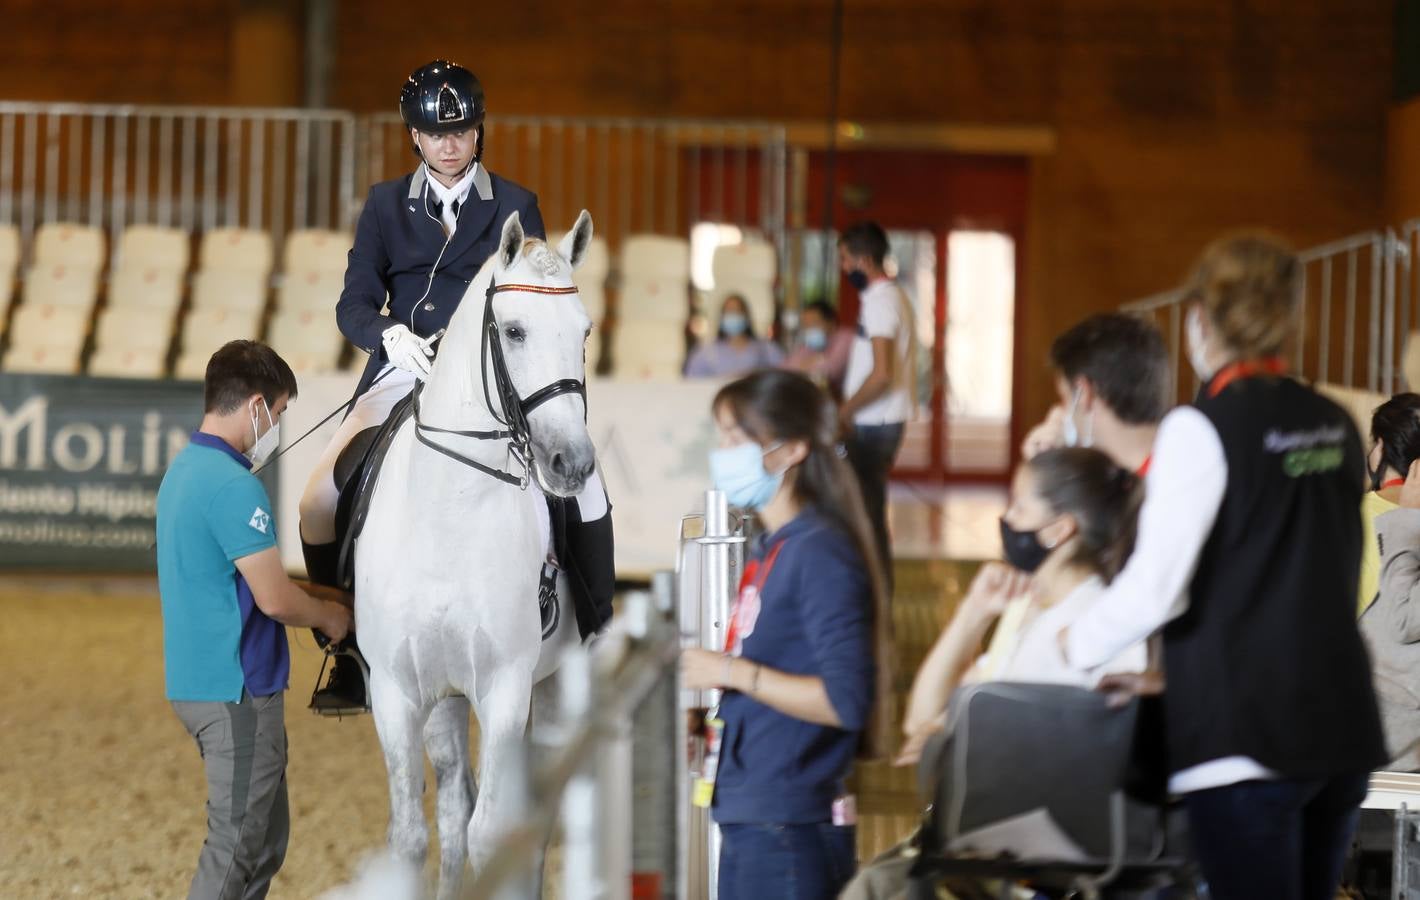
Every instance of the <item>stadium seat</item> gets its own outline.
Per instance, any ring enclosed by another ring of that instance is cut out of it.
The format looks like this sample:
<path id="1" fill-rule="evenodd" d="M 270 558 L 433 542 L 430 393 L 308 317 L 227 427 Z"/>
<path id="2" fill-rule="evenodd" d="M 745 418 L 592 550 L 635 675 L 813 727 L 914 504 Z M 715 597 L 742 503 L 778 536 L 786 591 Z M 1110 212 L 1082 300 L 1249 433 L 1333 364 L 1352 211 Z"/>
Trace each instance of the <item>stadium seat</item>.
<path id="1" fill-rule="evenodd" d="M 334 316 L 323 310 L 282 310 L 272 317 L 269 327 L 269 343 L 297 373 L 323 373 L 336 371 L 345 340 L 335 325 Z"/>
<path id="2" fill-rule="evenodd" d="M 293 273 L 326 272 L 344 273 L 347 263 L 347 256 L 354 237 L 346 232 L 317 229 L 302 229 L 291 232 L 286 241 L 283 253 L 282 271 L 288 276 Z"/>
<path id="3" fill-rule="evenodd" d="M 35 240 L 33 264 L 26 273 L 22 293 L 22 304 L 39 306 L 64 306 L 82 310 L 86 316 L 97 300 L 100 273 L 105 257 L 104 233 L 98 228 L 70 223 L 48 223 L 39 227 Z"/>
<path id="4" fill-rule="evenodd" d="M 254 339 L 260 337 L 261 309 L 227 309 L 219 308 L 199 309 L 193 308 L 182 325 L 181 352 L 174 371 L 177 378 L 202 378 L 211 355 L 224 344 L 235 339 Z"/>
<path id="5" fill-rule="evenodd" d="M 672 381 L 680 379 L 685 359 L 684 339 L 680 325 L 661 322 L 622 321 L 618 324 L 613 341 L 613 372 L 619 378 Z"/>
<path id="6" fill-rule="evenodd" d="M 182 229 L 143 225 L 135 225 L 125 229 L 119 240 L 108 290 L 108 307 L 142 308 L 148 311 L 165 311 L 170 317 L 181 304 L 183 284 L 189 261 L 189 237 Z"/>
<path id="7" fill-rule="evenodd" d="M 774 245 L 758 239 L 749 239 L 738 244 L 724 245 L 716 248 L 712 261 L 714 288 L 706 294 L 704 308 L 707 316 L 715 317 L 727 295 L 738 294 L 744 297 L 749 307 L 754 328 L 761 335 L 767 335 L 775 317 L 774 287 L 777 273 L 777 254 Z"/>
<path id="8" fill-rule="evenodd" d="M 201 242 L 199 257 L 199 269 L 236 270 L 259 272 L 263 278 L 268 277 L 271 271 L 273 259 L 272 241 L 270 235 L 262 231 L 233 228 L 219 228 L 205 233 Z"/>
<path id="9" fill-rule="evenodd" d="M 0 330 L 3 330 L 10 304 L 13 298 L 20 257 L 19 229 L 12 225 L 0 224 Z"/>
<path id="10" fill-rule="evenodd" d="M 266 307 L 268 281 L 267 274 L 253 270 L 233 269 L 202 269 L 193 276 L 193 310 L 252 310 L 260 312 Z"/>
<path id="11" fill-rule="evenodd" d="M 627 238 L 621 254 L 618 322 L 656 322 L 679 327 L 687 320 L 690 276 L 689 243 L 684 239 L 654 235 L 640 235 Z"/>
<path id="12" fill-rule="evenodd" d="M 7 371 L 19 371 L 73 374 L 78 372 L 80 358 L 87 335 L 89 310 L 72 306 L 25 303 L 17 310 L 10 337 L 11 345 L 6 355 L 3 368 Z"/>
<path id="13" fill-rule="evenodd" d="M 89 359 L 88 370 L 90 374 L 119 377 L 161 377 L 165 371 L 173 330 L 173 310 L 161 307 L 151 308 L 135 306 L 123 307 L 108 306 L 100 315 L 95 330 L 95 354 Z"/>
<path id="14" fill-rule="evenodd" d="M 277 309 L 281 311 L 324 311 L 333 323 L 335 306 L 344 287 L 344 271 L 312 270 L 301 272 L 286 272 L 277 290 Z"/>
<path id="15" fill-rule="evenodd" d="M 73 223 L 56 222 L 41 225 L 36 234 L 34 245 L 33 262 L 35 266 L 50 265 L 63 265 L 76 268 L 86 268 L 97 272 L 105 264 L 105 241 L 103 231 L 97 227 Z"/>
<path id="16" fill-rule="evenodd" d="M 183 229 L 146 225 L 132 225 L 125 229 L 120 237 L 114 260 L 115 269 L 148 267 L 167 270 L 187 271 L 189 263 L 189 237 Z"/>
<path id="17" fill-rule="evenodd" d="M 93 376 L 106 377 L 145 379 L 161 378 L 164 374 L 167 353 L 158 354 L 153 352 L 119 347 L 99 348 L 90 359 L 87 373 Z"/>
<path id="18" fill-rule="evenodd" d="M 99 269 L 86 266 L 76 266 L 64 263 L 38 263 L 27 272 L 23 288 L 23 304 L 27 306 L 64 306 L 87 312 L 91 310 L 96 302 L 99 282 Z"/>
<path id="19" fill-rule="evenodd" d="M 180 269 L 162 268 L 145 265 L 139 266 L 122 265 L 114 272 L 109 287 L 108 308 L 140 309 L 150 313 L 157 312 L 170 317 L 174 315 L 181 304 L 185 271 Z"/>

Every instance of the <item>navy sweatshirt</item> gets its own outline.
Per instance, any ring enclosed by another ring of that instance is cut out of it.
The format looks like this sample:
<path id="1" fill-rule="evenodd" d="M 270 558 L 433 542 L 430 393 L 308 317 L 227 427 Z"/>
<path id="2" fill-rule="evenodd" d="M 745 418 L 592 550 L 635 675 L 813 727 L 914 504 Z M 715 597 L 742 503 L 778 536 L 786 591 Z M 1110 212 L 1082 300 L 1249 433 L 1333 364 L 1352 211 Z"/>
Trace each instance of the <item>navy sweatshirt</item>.
<path id="1" fill-rule="evenodd" d="M 831 802 L 841 792 L 871 710 L 875 674 L 872 634 L 872 595 L 868 576 L 853 539 L 815 511 L 806 510 L 777 531 L 762 538 L 751 555 L 761 566 L 778 545 L 778 553 L 759 594 L 758 613 L 743 618 L 738 641 L 741 656 L 782 672 L 822 677 L 831 703 L 843 725 L 842 729 L 814 724 L 787 716 L 745 694 L 727 691 L 719 708 L 725 727 L 713 805 L 714 819 L 721 824 L 742 823 L 802 824 L 831 821 Z"/>

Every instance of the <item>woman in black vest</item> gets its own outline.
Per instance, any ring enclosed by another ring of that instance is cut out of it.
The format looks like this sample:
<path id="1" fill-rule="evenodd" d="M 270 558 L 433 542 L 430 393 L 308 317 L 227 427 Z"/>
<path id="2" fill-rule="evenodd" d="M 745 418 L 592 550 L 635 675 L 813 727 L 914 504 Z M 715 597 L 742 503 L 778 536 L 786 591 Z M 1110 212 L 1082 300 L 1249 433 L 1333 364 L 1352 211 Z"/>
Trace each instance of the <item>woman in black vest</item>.
<path id="1" fill-rule="evenodd" d="M 1364 484 L 1364 454 L 1356 429 L 1345 411 L 1287 375 L 1282 352 L 1294 335 L 1302 266 L 1293 252 L 1267 236 L 1241 235 L 1219 240 L 1206 250 L 1188 287 L 1187 327 L 1190 359 L 1204 385 L 1195 404 L 1171 411 L 1161 425 L 1146 486 L 1135 553 L 1104 597 L 1060 636 L 1067 656 L 1074 666 L 1097 667 L 1134 642 L 1162 628 L 1166 687 L 1164 698 L 1171 791 L 1186 798 L 1194 847 L 1215 900 L 1331 900 L 1370 771 L 1387 760 L 1366 652 L 1354 621 L 1361 534 L 1358 511 Z"/>

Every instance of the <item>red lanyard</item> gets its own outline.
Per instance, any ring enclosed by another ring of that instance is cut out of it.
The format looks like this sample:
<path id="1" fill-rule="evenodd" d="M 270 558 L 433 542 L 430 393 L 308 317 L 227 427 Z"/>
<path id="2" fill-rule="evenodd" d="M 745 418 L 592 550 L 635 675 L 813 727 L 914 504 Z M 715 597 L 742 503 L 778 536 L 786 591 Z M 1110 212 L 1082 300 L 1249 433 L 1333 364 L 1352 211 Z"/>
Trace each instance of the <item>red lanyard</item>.
<path id="1" fill-rule="evenodd" d="M 725 653 L 731 653 L 735 645 L 735 640 L 738 635 L 740 615 L 744 604 L 751 601 L 748 592 L 752 587 L 754 595 L 753 602 L 758 602 L 763 587 L 776 560 L 786 541 L 782 540 L 774 545 L 763 560 L 753 560 L 747 563 L 739 585 L 736 600 L 730 612 L 729 623 L 726 630 Z"/>
<path id="2" fill-rule="evenodd" d="M 1150 453 L 1135 472 L 1136 476 L 1141 479 L 1147 476 L 1149 470 L 1152 462 L 1152 456 Z"/>
<path id="3" fill-rule="evenodd" d="M 1381 484 L 1379 489 L 1384 490 L 1393 487 L 1402 486 L 1406 483 L 1404 478 L 1393 478 L 1386 481 Z"/>
<path id="4" fill-rule="evenodd" d="M 1277 376 L 1285 373 L 1287 369 L 1286 363 L 1282 358 L 1273 356 L 1254 360 L 1244 360 L 1232 363 L 1219 371 L 1210 384 L 1208 390 L 1209 399 L 1216 398 L 1224 389 L 1235 381 L 1263 374 Z"/>

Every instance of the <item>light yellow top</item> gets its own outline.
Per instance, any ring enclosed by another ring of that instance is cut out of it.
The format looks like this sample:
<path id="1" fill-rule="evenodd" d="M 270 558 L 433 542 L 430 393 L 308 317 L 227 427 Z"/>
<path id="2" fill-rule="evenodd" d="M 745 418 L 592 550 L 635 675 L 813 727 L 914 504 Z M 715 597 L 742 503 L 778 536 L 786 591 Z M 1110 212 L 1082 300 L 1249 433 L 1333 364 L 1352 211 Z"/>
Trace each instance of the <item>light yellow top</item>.
<path id="1" fill-rule="evenodd" d="M 1376 492 L 1367 492 L 1362 499 L 1362 520 L 1363 536 L 1358 591 L 1358 618 L 1375 600 L 1378 592 L 1380 569 L 1380 559 L 1379 544 L 1374 525 L 1375 519 L 1382 514 L 1398 508 L 1398 504 L 1389 501 Z"/>

